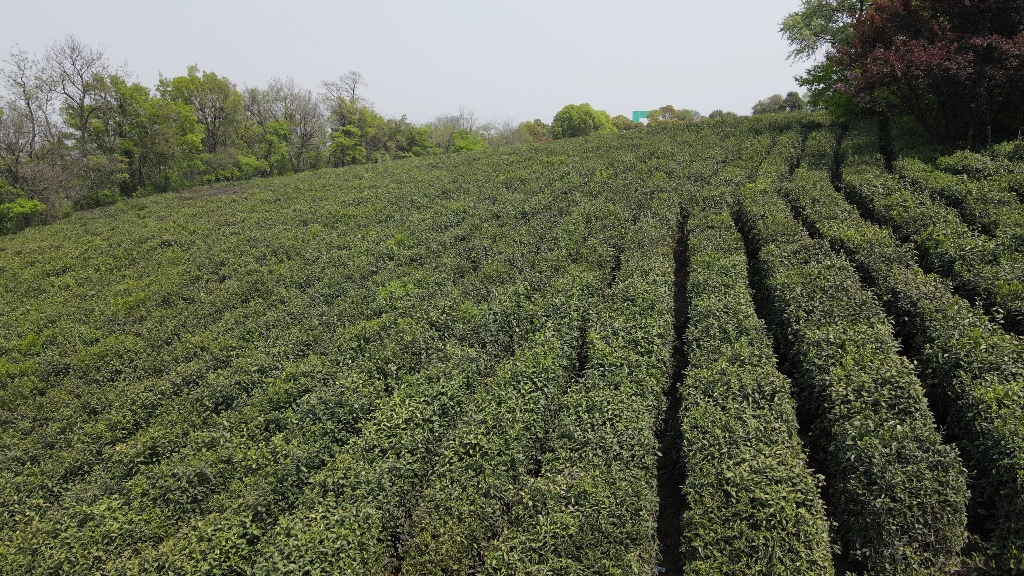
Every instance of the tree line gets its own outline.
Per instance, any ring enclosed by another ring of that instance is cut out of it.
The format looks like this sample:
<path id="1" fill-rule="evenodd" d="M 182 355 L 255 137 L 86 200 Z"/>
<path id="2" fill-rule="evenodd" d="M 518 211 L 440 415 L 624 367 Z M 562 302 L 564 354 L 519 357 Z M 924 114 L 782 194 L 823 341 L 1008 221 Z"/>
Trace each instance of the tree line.
<path id="1" fill-rule="evenodd" d="M 198 185 L 290 174 L 312 170 L 440 154 L 451 154 L 596 133 L 636 130 L 644 125 L 583 104 L 571 104 L 559 111 L 550 125 L 539 119 L 518 123 L 513 120 L 483 122 L 466 106 L 422 124 L 379 114 L 365 95 L 368 82 L 360 72 L 350 71 L 311 90 L 288 78 L 271 80 L 264 86 L 239 86 L 226 77 L 190 65 L 183 76 L 161 77 L 153 89 L 138 83 L 127 69 L 111 66 L 103 50 L 70 35 L 48 44 L 41 57 L 16 47 L 0 67 L 0 235 L 32 224 L 49 222 L 76 211 L 115 203 L 121 199 L 174 191 Z M 648 124 L 698 121 L 736 116 L 719 110 L 706 117 L 696 111 L 665 105 L 648 114 Z M 805 105 L 796 93 L 784 97 L 777 95 L 757 103 L 753 113 L 792 111 Z"/>
<path id="2" fill-rule="evenodd" d="M 666 105 L 649 111 L 646 116 L 647 124 L 638 123 L 622 115 L 611 117 L 606 111 L 594 109 L 589 103 L 567 105 L 556 114 L 550 126 L 545 125 L 539 120 L 522 125 L 535 140 L 575 137 L 598 133 L 628 132 L 668 122 L 689 123 L 723 119 L 738 118 L 738 114 L 721 110 L 716 110 L 705 116 L 698 111 Z M 774 113 L 790 113 L 809 109 L 808 103 L 796 92 L 791 92 L 784 96 L 777 94 L 761 100 L 753 106 L 751 114 L 756 115 Z"/>
<path id="3" fill-rule="evenodd" d="M 70 35 L 51 43 L 40 57 L 16 47 L 0 68 L 0 233 L 16 230 L 31 223 L 51 221 L 74 211 L 114 203 L 120 199 L 178 190 L 196 185 L 296 173 L 316 169 L 500 147 L 549 136 L 532 123 L 482 122 L 467 107 L 420 125 L 379 114 L 363 94 L 368 81 L 356 70 L 322 83 L 317 93 L 288 78 L 271 80 L 264 86 L 240 87 L 224 76 L 191 65 L 183 76 L 161 77 L 154 90 L 133 80 L 129 71 L 111 65 L 103 51 Z"/>

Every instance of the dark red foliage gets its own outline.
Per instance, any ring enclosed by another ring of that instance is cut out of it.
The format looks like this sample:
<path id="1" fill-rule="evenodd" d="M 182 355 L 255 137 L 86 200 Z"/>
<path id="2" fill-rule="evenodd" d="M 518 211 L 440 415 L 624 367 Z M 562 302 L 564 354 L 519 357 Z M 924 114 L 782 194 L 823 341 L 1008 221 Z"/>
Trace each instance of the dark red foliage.
<path id="1" fill-rule="evenodd" d="M 914 117 L 935 137 L 950 143 L 964 143 L 972 138 L 979 141 L 995 130 L 998 136 L 1016 136 L 1024 122 L 1024 0 L 1009 1 L 933 0 L 880 0 L 855 21 L 853 42 L 848 46 L 839 48 L 833 57 L 836 64 L 847 71 L 847 79 L 840 88 L 854 97 L 863 107 L 885 113 L 908 114 Z"/>

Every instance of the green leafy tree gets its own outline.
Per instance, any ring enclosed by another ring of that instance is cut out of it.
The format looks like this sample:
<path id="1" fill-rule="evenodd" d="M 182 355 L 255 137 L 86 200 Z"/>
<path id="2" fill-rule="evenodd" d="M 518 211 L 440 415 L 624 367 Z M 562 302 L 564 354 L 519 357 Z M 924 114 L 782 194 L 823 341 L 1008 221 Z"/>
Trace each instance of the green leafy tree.
<path id="1" fill-rule="evenodd" d="M 633 122 L 632 119 L 628 118 L 623 115 L 618 115 L 611 118 L 612 125 L 620 132 L 624 132 L 634 130 L 642 126 L 642 124 Z"/>
<path id="2" fill-rule="evenodd" d="M 758 102 L 752 107 L 752 114 L 756 115 L 774 113 L 781 113 L 802 111 L 807 109 L 807 103 L 797 92 L 791 91 L 785 96 L 778 94 L 773 95 Z"/>
<path id="3" fill-rule="evenodd" d="M 288 174 L 291 170 L 287 144 L 291 133 L 291 128 L 285 120 L 275 120 L 263 124 L 253 148 L 257 157 L 268 166 L 268 175 L 277 174 Z"/>
<path id="4" fill-rule="evenodd" d="M 315 169 L 326 163 L 329 155 L 330 135 L 330 124 L 322 102 L 310 91 L 299 86 L 291 78 L 281 79 L 272 79 L 264 89 L 250 88 L 245 91 L 243 99 L 246 112 L 259 129 L 249 133 L 246 139 L 248 147 L 259 158 L 265 161 L 274 173 L 289 173 Z"/>
<path id="5" fill-rule="evenodd" d="M 781 113 L 786 111 L 786 106 L 784 98 L 781 94 L 776 94 L 761 100 L 754 104 L 752 108 L 752 114 L 757 115 L 775 113 Z"/>
<path id="6" fill-rule="evenodd" d="M 426 125 L 430 132 L 431 138 L 441 150 L 445 154 L 453 152 L 454 144 L 454 136 L 457 131 L 464 130 L 471 134 L 478 134 L 478 121 L 474 111 L 465 106 L 460 106 L 458 113 L 437 116 L 434 120 Z"/>
<path id="7" fill-rule="evenodd" d="M 130 147 L 138 153 L 129 161 L 130 171 L 136 190 L 145 193 L 176 191 L 197 183 L 202 167 L 201 158 L 204 151 L 202 126 L 189 107 L 157 98 L 147 98 L 142 103 L 141 112 L 121 151 Z"/>
<path id="8" fill-rule="evenodd" d="M 860 108 L 851 95 L 839 88 L 848 77 L 846 68 L 838 64 L 831 59 L 827 59 L 814 65 L 806 71 L 804 75 L 797 78 L 798 83 L 809 91 L 808 103 L 811 107 L 829 110 L 837 120 L 847 119 L 859 113 Z"/>
<path id="9" fill-rule="evenodd" d="M 194 111 L 197 119 L 204 129 L 203 143 L 205 151 L 210 154 L 216 153 L 222 148 L 233 147 L 238 134 L 245 121 L 245 110 L 241 93 L 231 81 L 212 72 L 201 72 L 196 64 L 188 67 L 187 75 L 170 78 L 161 77 L 157 87 L 158 94 L 169 101 L 190 106 Z"/>
<path id="10" fill-rule="evenodd" d="M 693 122 L 702 119 L 702 115 L 697 111 L 685 109 L 676 109 L 670 104 L 665 106 L 652 110 L 647 114 L 648 125 L 656 124 L 662 122 Z"/>
<path id="11" fill-rule="evenodd" d="M 28 199 L 22 191 L 15 188 L 0 178 L 0 235 L 13 233 L 21 230 L 30 225 L 41 216 L 46 208 L 42 203 L 34 199 Z M 0 110 L 0 116 L 2 116 L 2 110 Z"/>
<path id="12" fill-rule="evenodd" d="M 581 104 L 570 104 L 561 109 L 555 116 L 551 126 L 553 138 L 557 139 L 577 137 L 598 133 L 614 133 L 618 131 L 611 122 L 611 118 L 607 112 L 595 109 L 588 103 Z"/>
<path id="13" fill-rule="evenodd" d="M 289 173 L 291 166 L 288 151 L 288 142 L 291 132 L 291 128 L 286 121 L 282 119 L 285 95 L 279 93 L 272 83 L 266 88 L 250 87 L 243 92 L 243 100 L 246 113 L 250 121 L 242 133 L 243 150 L 261 165 L 266 167 L 266 172 L 260 175 L 266 176 Z"/>
<path id="14" fill-rule="evenodd" d="M 412 126 L 402 133 L 402 144 L 400 150 L 408 153 L 415 157 L 439 154 L 440 151 L 430 137 L 429 130 L 423 127 Z"/>
<path id="15" fill-rule="evenodd" d="M 737 114 L 733 112 L 729 112 L 721 110 L 715 110 L 708 115 L 708 118 L 712 120 L 729 119 L 738 118 Z"/>
<path id="16" fill-rule="evenodd" d="M 426 156 L 441 153 L 439 149 L 430 137 L 429 129 L 413 125 L 403 116 L 399 118 L 386 118 L 384 131 L 385 135 L 385 145 L 389 156 L 393 159 Z"/>
<path id="17" fill-rule="evenodd" d="M 101 152 L 125 167 L 125 176 L 119 179 L 119 191 L 122 196 L 129 196 L 178 190 L 198 182 L 203 168 L 201 160 L 204 150 L 203 140 L 204 130 L 190 105 L 180 102 L 155 97 L 146 86 L 136 83 L 129 83 L 119 75 L 111 75 L 106 80 L 107 91 L 104 97 L 104 105 L 96 117 L 93 128 Z"/>
<path id="18" fill-rule="evenodd" d="M 800 10 L 789 14 L 781 24 L 780 31 L 791 47 L 789 58 L 795 61 L 819 60 L 796 80 L 809 91 L 809 104 L 814 107 L 828 109 L 837 118 L 847 118 L 857 113 L 859 108 L 852 98 L 838 88 L 852 70 L 838 65 L 834 57 L 838 50 L 848 47 L 854 39 L 853 25 L 856 20 L 866 14 L 870 7 L 874 4 L 873 0 L 802 0 Z"/>
<path id="19" fill-rule="evenodd" d="M 360 133 L 359 129 L 354 126 L 343 126 L 333 132 L 331 136 L 331 142 L 329 150 L 329 157 L 331 165 L 339 167 L 366 163 L 366 149 L 359 145 Z"/>
<path id="20" fill-rule="evenodd" d="M 799 93 L 795 91 L 789 91 L 783 99 L 784 104 L 787 112 L 794 112 L 806 110 L 808 106 L 806 101 L 801 97 Z"/>
<path id="21" fill-rule="evenodd" d="M 399 118 L 385 118 L 375 112 L 371 103 L 360 91 L 368 86 L 365 76 L 358 72 L 351 70 L 334 81 L 323 83 L 332 133 L 332 141 L 344 141 L 351 138 L 352 133 L 358 133 L 356 146 L 364 151 L 365 159 L 374 162 L 435 154 L 439 152 L 430 137 L 430 130 L 415 126 L 403 116 Z M 347 128 L 353 128 L 356 132 L 339 133 Z"/>
<path id="22" fill-rule="evenodd" d="M 402 124 L 404 120 L 391 123 L 375 111 L 363 101 L 342 96 L 329 97 L 327 118 L 332 134 L 346 127 L 353 127 L 359 132 L 358 145 L 364 149 L 368 160 L 374 162 L 383 161 L 395 156 L 402 157 L 408 156 L 400 151 L 400 134 L 407 127 Z"/>
<path id="23" fill-rule="evenodd" d="M 523 122 L 519 127 L 527 134 L 529 138 L 535 142 L 550 140 L 552 137 L 551 126 L 536 118 L 533 122 Z"/>
<path id="24" fill-rule="evenodd" d="M 857 16 L 864 14 L 873 3 L 871 0 L 801 0 L 801 9 L 790 14 L 783 20 L 779 30 L 791 46 L 790 58 L 798 61 L 812 59 L 831 49 L 849 44 L 853 37 L 852 25 Z"/>
<path id="25" fill-rule="evenodd" d="M 486 150 L 491 149 L 486 140 L 472 133 L 466 129 L 461 129 L 454 132 L 452 137 L 453 143 L 451 153 L 456 154 L 471 151 Z"/>

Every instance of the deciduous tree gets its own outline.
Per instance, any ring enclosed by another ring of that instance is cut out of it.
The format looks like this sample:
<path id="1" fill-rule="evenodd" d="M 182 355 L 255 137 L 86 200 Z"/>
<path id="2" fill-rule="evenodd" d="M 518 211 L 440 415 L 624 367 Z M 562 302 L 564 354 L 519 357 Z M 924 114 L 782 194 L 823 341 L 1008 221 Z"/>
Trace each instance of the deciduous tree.
<path id="1" fill-rule="evenodd" d="M 837 47 L 848 45 L 853 35 L 852 24 L 859 15 L 863 15 L 872 4 L 873 0 L 802 0 L 800 10 L 789 14 L 781 24 L 780 30 L 792 48 L 789 57 L 795 60 L 809 60 Z"/>
<path id="2" fill-rule="evenodd" d="M 90 152 L 88 144 L 89 123 L 97 108 L 93 105 L 96 98 L 104 88 L 104 80 L 109 71 L 109 65 L 102 49 L 94 48 L 86 44 L 73 35 L 67 35 L 62 39 L 54 42 L 47 49 L 44 61 L 43 80 L 53 92 L 57 94 L 66 123 L 76 134 L 77 149 L 80 157 L 86 157 Z"/>
<path id="3" fill-rule="evenodd" d="M 738 117 L 737 113 L 720 110 L 716 110 L 711 112 L 708 116 L 709 120 L 729 119 Z"/>
<path id="4" fill-rule="evenodd" d="M 326 81 L 322 83 L 322 87 L 332 100 L 341 98 L 360 106 L 373 106 L 362 95 L 361 90 L 369 86 L 363 74 L 357 71 L 350 71 L 339 77 L 336 81 Z"/>
<path id="5" fill-rule="evenodd" d="M 533 122 L 523 122 L 520 127 L 534 142 L 538 142 L 552 139 L 551 126 L 536 118 Z"/>
<path id="6" fill-rule="evenodd" d="M 642 126 L 642 124 L 634 123 L 631 119 L 626 117 L 623 115 L 618 115 L 610 119 L 613 125 L 618 131 L 623 132 L 630 131 Z"/>
<path id="7" fill-rule="evenodd" d="M 752 107 L 752 114 L 756 115 L 772 113 L 780 113 L 801 111 L 807 109 L 807 103 L 797 92 L 791 91 L 785 96 L 778 94 L 773 95 L 758 102 Z"/>
<path id="8" fill-rule="evenodd" d="M 991 144 L 995 134 L 1004 137 L 1016 136 L 1024 121 L 1024 32 L 1024 1 L 988 2 L 964 2 L 957 0 L 879 0 L 853 23 L 853 36 L 850 45 L 838 48 L 830 60 L 836 68 L 846 71 L 846 76 L 838 84 L 841 90 L 853 96 L 860 105 L 883 114 L 905 114 L 913 117 L 937 140 L 952 145 Z"/>
<path id="9" fill-rule="evenodd" d="M 662 122 L 693 122 L 701 119 L 702 115 L 698 112 L 694 110 L 684 109 L 676 109 L 671 105 L 667 105 L 650 111 L 647 116 L 648 121 L 648 125 L 655 124 Z"/>
<path id="10" fill-rule="evenodd" d="M 598 133 L 614 133 L 618 131 L 611 122 L 611 118 L 607 112 L 595 109 L 588 103 L 581 104 L 570 104 L 562 108 L 555 116 L 552 123 L 552 134 L 555 139 L 575 137 Z"/>
<path id="11" fill-rule="evenodd" d="M 245 120 L 245 110 L 242 97 L 236 86 L 228 78 L 220 76 L 212 72 L 200 71 L 197 65 L 188 66 L 187 75 L 170 78 L 161 77 L 157 87 L 157 92 L 162 98 L 191 106 L 195 113 L 197 119 L 204 129 L 203 145 L 207 153 L 214 154 L 220 149 L 234 146 L 238 134 Z"/>

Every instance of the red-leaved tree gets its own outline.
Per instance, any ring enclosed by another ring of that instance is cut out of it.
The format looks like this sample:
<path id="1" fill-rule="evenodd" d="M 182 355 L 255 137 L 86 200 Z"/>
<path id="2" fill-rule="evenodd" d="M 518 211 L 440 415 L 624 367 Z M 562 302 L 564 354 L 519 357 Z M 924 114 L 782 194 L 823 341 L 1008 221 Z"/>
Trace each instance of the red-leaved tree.
<path id="1" fill-rule="evenodd" d="M 884 114 L 910 114 L 936 139 L 950 144 L 971 145 L 992 141 L 993 137 L 1017 137 L 1024 123 L 1024 0 L 981 1 L 963 0 L 880 0 L 854 21 L 850 45 L 839 47 L 831 57 L 835 65 L 847 73 L 838 88 L 852 96 L 863 107 Z"/>

